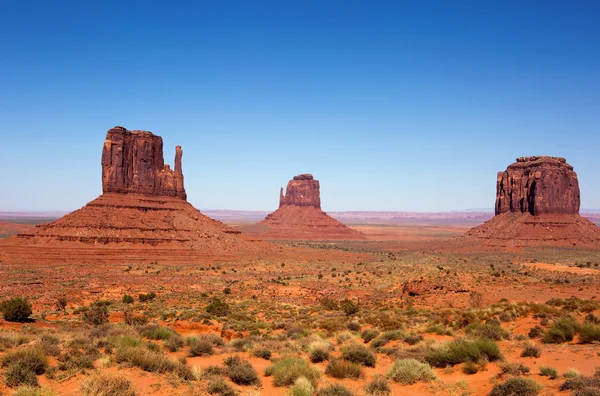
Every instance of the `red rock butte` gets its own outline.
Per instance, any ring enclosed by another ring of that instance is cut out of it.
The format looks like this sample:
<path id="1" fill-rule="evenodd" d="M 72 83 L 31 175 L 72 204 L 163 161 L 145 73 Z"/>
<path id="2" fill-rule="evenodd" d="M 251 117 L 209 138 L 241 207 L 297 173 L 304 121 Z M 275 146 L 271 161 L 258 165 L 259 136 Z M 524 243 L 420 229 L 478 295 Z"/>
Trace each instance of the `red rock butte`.
<path id="1" fill-rule="evenodd" d="M 130 131 L 122 127 L 116 127 L 108 130 L 102 153 L 102 180 L 103 194 L 86 205 L 54 222 L 38 226 L 31 231 L 3 240 L 0 244 L 0 258 L 5 262 L 75 262 L 80 263 L 141 262 L 158 260 L 185 263 L 196 263 L 207 257 L 214 261 L 232 259 L 242 253 L 246 254 L 264 243 L 248 241 L 226 225 L 204 215 L 187 202 L 182 167 L 182 147 L 176 147 L 175 170 L 164 164 L 162 138 L 146 131 Z"/>
<path id="2" fill-rule="evenodd" d="M 366 239 L 363 234 L 344 225 L 321 210 L 320 189 L 319 181 L 314 179 L 311 174 L 300 174 L 289 181 L 284 195 L 282 187 L 280 191 L 280 201 L 279 208 L 274 212 L 270 214 L 254 228 L 250 232 L 259 234 L 261 238 L 270 239 L 347 240 Z"/>
<path id="3" fill-rule="evenodd" d="M 495 217 L 484 224 L 469 231 L 465 236 L 485 239 L 494 243 L 526 245 L 542 242 L 593 243 L 600 241 L 600 228 L 579 215 L 580 203 L 580 193 L 577 175 L 572 166 L 563 158 L 545 156 L 519 157 L 516 162 L 508 166 L 505 172 L 498 172 L 496 192 Z"/>

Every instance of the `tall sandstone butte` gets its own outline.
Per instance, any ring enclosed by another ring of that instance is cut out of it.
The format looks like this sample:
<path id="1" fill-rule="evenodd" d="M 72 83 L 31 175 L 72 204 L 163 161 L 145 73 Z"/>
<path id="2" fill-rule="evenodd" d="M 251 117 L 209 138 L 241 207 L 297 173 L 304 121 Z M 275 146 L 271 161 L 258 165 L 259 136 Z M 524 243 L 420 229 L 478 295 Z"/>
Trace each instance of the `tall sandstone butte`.
<path id="1" fill-rule="evenodd" d="M 280 202 L 279 207 L 286 205 L 309 206 L 320 209 L 321 208 L 320 193 L 320 185 L 318 180 L 315 180 L 311 174 L 303 174 L 296 176 L 288 182 L 285 195 L 283 195 L 283 188 L 281 188 L 280 195 Z"/>
<path id="2" fill-rule="evenodd" d="M 577 175 L 571 165 L 567 164 L 565 159 L 547 156 L 517 157 L 517 162 L 512 164 L 503 172 L 498 173 L 495 213 L 497 215 L 507 212 L 522 213 L 529 213 L 535 216 L 546 214 L 578 214 L 580 207 L 580 193 Z"/>
<path id="3" fill-rule="evenodd" d="M 130 131 L 122 127 L 114 127 L 107 132 L 102 151 L 102 180 L 103 194 L 79 209 L 51 223 L 38 226 L 34 229 L 0 242 L 0 247 L 7 260 L 18 262 L 83 262 L 90 263 L 123 262 L 123 257 L 132 262 L 150 262 L 160 256 L 161 261 L 196 263 L 208 259 L 228 260 L 240 255 L 263 249 L 261 244 L 248 242 L 229 227 L 204 215 L 187 202 L 182 169 L 182 149 L 178 146 L 176 150 L 174 171 L 164 164 L 162 138 L 146 131 Z"/>
<path id="4" fill-rule="evenodd" d="M 163 142 L 161 137 L 145 131 L 130 131 L 122 127 L 117 126 L 108 131 L 102 153 L 102 185 L 104 193 L 136 193 L 149 195 L 178 197 L 185 200 L 187 198 L 184 186 L 184 180 L 182 170 L 182 150 L 180 146 L 176 146 L 175 169 L 171 170 L 169 165 L 164 165 L 163 148 Z"/>
<path id="5" fill-rule="evenodd" d="M 520 157 L 503 172 L 498 173 L 496 190 L 495 217 L 484 224 L 469 231 L 466 236 L 486 239 L 490 241 L 509 241 L 513 244 L 529 244 L 542 241 L 575 243 L 580 242 L 595 242 L 600 240 L 600 229 L 592 223 L 579 215 L 580 203 L 580 193 L 577 175 L 572 166 L 563 158 L 544 156 Z"/>
<path id="6" fill-rule="evenodd" d="M 321 210 L 320 183 L 310 174 L 300 174 L 288 182 L 285 193 L 280 188 L 280 199 L 279 208 L 258 224 L 268 227 L 260 231 L 258 236 L 267 239 L 365 239 L 363 234 L 346 226 L 337 220 L 331 217 Z"/>

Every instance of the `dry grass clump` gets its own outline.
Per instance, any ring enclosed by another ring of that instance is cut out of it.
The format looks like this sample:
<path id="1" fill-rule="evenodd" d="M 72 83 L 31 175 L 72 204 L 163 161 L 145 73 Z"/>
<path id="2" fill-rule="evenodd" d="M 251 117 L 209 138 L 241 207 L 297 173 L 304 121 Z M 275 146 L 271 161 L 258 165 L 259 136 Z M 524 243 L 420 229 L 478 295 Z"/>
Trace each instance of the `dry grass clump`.
<path id="1" fill-rule="evenodd" d="M 435 372 L 429 364 L 420 362 L 414 359 L 401 359 L 396 361 L 388 373 L 388 377 L 394 381 L 404 385 L 413 384 L 419 382 L 429 382 L 437 378 Z"/>
<path id="2" fill-rule="evenodd" d="M 391 389 L 386 378 L 380 374 L 374 376 L 370 382 L 365 385 L 364 389 L 366 396 L 387 396 L 391 395 Z"/>
<path id="3" fill-rule="evenodd" d="M 496 384 L 488 395 L 489 396 L 506 396 L 510 395 L 527 396 L 534 396 L 538 395 L 542 388 L 542 386 L 533 380 L 526 378 L 516 377 L 508 379 L 506 382 L 500 384 Z"/>
<path id="4" fill-rule="evenodd" d="M 432 349 L 425 358 L 428 363 L 435 367 L 445 367 L 449 365 L 453 365 L 463 363 L 468 361 L 477 362 L 482 359 L 486 359 L 491 362 L 501 359 L 502 356 L 499 348 L 495 341 L 487 338 L 481 338 L 477 339 L 458 339 L 442 344 L 436 348 Z"/>
<path id="5" fill-rule="evenodd" d="M 7 352 L 2 358 L 2 366 L 6 369 L 4 375 L 6 384 L 10 387 L 17 387 L 23 385 L 38 386 L 37 375 L 43 374 L 48 367 L 48 360 L 41 348 L 35 347 L 29 347 L 23 349 Z"/>
<path id="6" fill-rule="evenodd" d="M 326 367 L 325 374 L 329 375 L 334 378 L 341 379 L 350 378 L 355 379 L 359 378 L 362 374 L 362 369 L 360 364 L 354 363 L 349 361 L 337 359 L 332 359 Z"/>
<path id="7" fill-rule="evenodd" d="M 225 374 L 230 378 L 233 383 L 240 385 L 246 385 L 259 384 L 260 380 L 256 371 L 253 367 L 248 361 L 243 359 L 236 355 L 223 360 L 226 367 Z"/>
<path id="8" fill-rule="evenodd" d="M 83 381 L 80 385 L 80 391 L 85 396 L 135 396 L 136 393 L 133 384 L 126 377 L 119 375 L 107 373 L 96 373 Z"/>
<path id="9" fill-rule="evenodd" d="M 344 360 L 355 363 L 363 365 L 367 367 L 375 367 L 376 359 L 375 353 L 368 348 L 363 345 L 353 343 L 348 345 L 341 348 L 341 356 Z"/>
<path id="10" fill-rule="evenodd" d="M 293 385 L 298 378 L 302 376 L 309 380 L 313 387 L 316 387 L 320 376 L 319 371 L 304 360 L 299 358 L 293 358 L 289 357 L 280 360 L 265 369 L 265 376 L 273 376 L 273 383 L 276 387 Z"/>
<path id="11" fill-rule="evenodd" d="M 236 396 L 236 391 L 226 382 L 224 378 L 220 377 L 212 377 L 208 382 L 207 386 L 207 390 L 208 394 L 212 395 L 225 396 Z"/>

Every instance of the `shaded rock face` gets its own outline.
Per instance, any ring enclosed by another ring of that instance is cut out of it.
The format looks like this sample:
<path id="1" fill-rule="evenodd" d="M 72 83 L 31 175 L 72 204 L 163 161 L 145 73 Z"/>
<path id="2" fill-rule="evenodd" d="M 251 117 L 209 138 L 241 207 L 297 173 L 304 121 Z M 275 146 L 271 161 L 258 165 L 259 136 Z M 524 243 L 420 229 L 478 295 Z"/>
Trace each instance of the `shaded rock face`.
<path id="1" fill-rule="evenodd" d="M 507 212 L 518 213 L 528 213 L 535 216 L 547 214 L 578 214 L 580 207 L 580 191 L 577 176 L 573 168 L 562 158 L 543 156 L 518 158 L 516 163 L 509 166 L 505 172 L 498 172 L 495 214 L 499 215 Z"/>
<path id="2" fill-rule="evenodd" d="M 163 142 L 161 137 L 145 131 L 131 131 L 118 126 L 108 130 L 102 153 L 102 185 L 104 193 L 134 193 L 155 196 L 177 197 L 186 200 L 186 195 L 182 170 L 182 150 L 180 146 L 176 146 L 175 169 L 171 170 L 169 165 L 164 165 L 163 148 Z"/>
<path id="3" fill-rule="evenodd" d="M 320 186 L 319 181 L 315 180 L 311 174 L 302 174 L 294 177 L 293 180 L 288 182 L 285 195 L 283 193 L 283 187 L 280 191 L 280 203 L 279 208 L 285 205 L 308 206 L 320 209 L 321 205 L 320 196 Z"/>

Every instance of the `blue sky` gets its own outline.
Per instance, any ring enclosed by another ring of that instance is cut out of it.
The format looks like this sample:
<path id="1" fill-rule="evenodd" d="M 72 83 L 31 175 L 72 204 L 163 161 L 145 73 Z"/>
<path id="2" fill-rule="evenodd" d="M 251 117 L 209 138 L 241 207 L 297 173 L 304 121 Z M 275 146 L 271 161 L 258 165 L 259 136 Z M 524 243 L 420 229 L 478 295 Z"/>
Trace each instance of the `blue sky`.
<path id="1" fill-rule="evenodd" d="M 167 163 L 173 163 L 174 145 L 183 145 L 183 165 L 189 201 L 199 208 L 265 210 L 277 208 L 279 188 L 297 173 L 313 173 L 321 183 L 324 210 L 444 211 L 494 207 L 496 173 L 524 154 L 565 156 L 579 174 L 583 208 L 600 208 L 600 3 L 591 1 L 274 1 L 136 2 L 112 1 L 36 2 L 4 0 L 0 8 L 0 152 L 0 210 L 73 210 L 101 194 L 101 150 L 106 131 L 114 125 L 149 130 L 164 137 Z"/>

